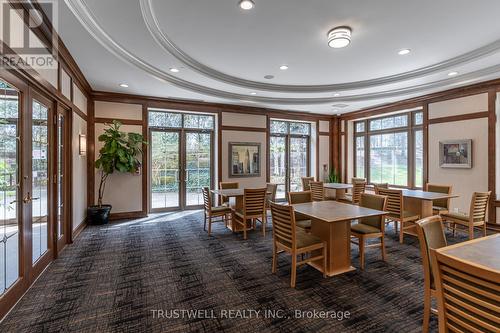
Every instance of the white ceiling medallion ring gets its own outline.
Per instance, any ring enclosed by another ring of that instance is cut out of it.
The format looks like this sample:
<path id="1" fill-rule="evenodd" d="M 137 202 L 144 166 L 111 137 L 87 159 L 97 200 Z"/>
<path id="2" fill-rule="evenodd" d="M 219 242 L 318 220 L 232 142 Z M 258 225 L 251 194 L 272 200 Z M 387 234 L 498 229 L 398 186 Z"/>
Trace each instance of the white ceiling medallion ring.
<path id="1" fill-rule="evenodd" d="M 500 39 L 484 46 L 450 59 L 431 65 L 406 72 L 373 79 L 338 84 L 318 85 L 287 85 L 277 84 L 247 80 L 226 74 L 201 63 L 180 49 L 161 29 L 152 5 L 152 0 L 140 0 L 140 7 L 144 21 L 153 38 L 161 47 L 172 55 L 190 69 L 215 80 L 228 84 L 234 85 L 252 90 L 254 89 L 272 92 L 293 93 L 318 93 L 364 89 L 380 86 L 423 77 L 429 75 L 454 68 L 472 62 L 500 51 Z M 66 1 L 80 2 L 83 0 L 67 0 Z"/>
<path id="2" fill-rule="evenodd" d="M 244 10 L 250 10 L 254 8 L 255 7 L 255 3 L 251 0 L 240 0 L 238 4 L 239 7 Z"/>
<path id="3" fill-rule="evenodd" d="M 352 32 L 351 28 L 346 26 L 341 26 L 343 27 L 338 27 L 334 28 L 328 32 L 327 36 L 328 38 L 328 46 L 332 48 L 342 48 L 346 47 L 350 44 L 351 40 L 351 32 Z"/>
<path id="4" fill-rule="evenodd" d="M 433 89 L 444 89 L 461 86 L 487 78 L 493 74 L 500 74 L 500 64 L 458 76 L 415 86 L 377 92 L 337 97 L 287 98 L 252 96 L 224 91 L 204 86 L 181 79 L 166 72 L 145 61 L 126 49 L 114 40 L 102 28 L 97 22 L 93 15 L 82 0 L 64 0 L 68 7 L 83 26 L 102 46 L 114 55 L 128 63 L 136 67 L 161 81 L 168 82 L 178 87 L 198 93 L 210 96 L 238 101 L 250 101 L 281 105 L 313 105 L 372 100 L 391 97 L 402 97 L 413 94 L 421 94 L 426 93 Z"/>

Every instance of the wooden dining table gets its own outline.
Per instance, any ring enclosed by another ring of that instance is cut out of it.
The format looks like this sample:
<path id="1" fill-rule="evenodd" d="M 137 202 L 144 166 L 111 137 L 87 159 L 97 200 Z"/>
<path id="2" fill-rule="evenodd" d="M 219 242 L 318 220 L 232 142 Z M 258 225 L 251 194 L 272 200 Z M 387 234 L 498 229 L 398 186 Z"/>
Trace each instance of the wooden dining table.
<path id="1" fill-rule="evenodd" d="M 340 183 L 324 183 L 324 188 L 328 190 L 329 189 L 335 190 L 335 199 L 337 200 L 345 196 L 347 190 L 352 188 L 353 186 L 352 184 Z"/>
<path id="2" fill-rule="evenodd" d="M 500 234 L 495 234 L 486 237 L 482 237 L 452 245 L 438 249 L 436 251 L 451 258 L 488 269 L 500 273 Z"/>
<path id="3" fill-rule="evenodd" d="M 423 218 L 428 217 L 433 215 L 433 200 L 443 199 L 454 198 L 458 197 L 458 195 L 443 193 L 422 191 L 423 190 L 415 190 L 403 189 L 402 194 L 404 198 L 404 210 L 408 211 Z"/>
<path id="4" fill-rule="evenodd" d="M 293 205 L 295 211 L 304 215 L 311 219 L 311 233 L 327 243 L 327 266 L 325 269 L 326 275 L 332 276 L 355 270 L 351 263 L 350 229 L 352 220 L 364 217 L 377 216 L 385 215 L 387 212 L 371 209 L 349 204 L 342 203 L 335 201 L 317 201 L 319 202 L 302 203 Z M 323 262 L 320 260 L 308 264 L 323 272 Z"/>

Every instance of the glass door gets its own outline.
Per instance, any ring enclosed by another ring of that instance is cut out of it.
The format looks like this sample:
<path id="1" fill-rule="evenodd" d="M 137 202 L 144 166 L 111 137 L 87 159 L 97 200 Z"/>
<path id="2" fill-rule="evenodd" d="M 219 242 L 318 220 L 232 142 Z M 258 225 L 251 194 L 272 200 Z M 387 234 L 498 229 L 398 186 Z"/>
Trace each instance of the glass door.
<path id="1" fill-rule="evenodd" d="M 151 174 L 150 179 L 151 185 L 151 210 L 180 209 L 180 132 L 181 131 L 169 130 L 151 130 L 150 134 L 150 138 Z"/>
<path id="2" fill-rule="evenodd" d="M 22 242 L 20 235 L 21 222 L 21 200 L 19 199 L 21 195 L 19 178 L 20 160 L 19 148 L 20 140 L 19 97 L 19 92 L 7 83 L 0 81 L 0 298 L 11 289 L 21 274 L 20 265 Z"/>
<path id="3" fill-rule="evenodd" d="M 287 144 L 286 145 L 287 137 L 285 136 L 270 136 L 270 183 L 277 184 L 276 199 L 285 199 L 287 191 L 287 156 L 286 152 Z"/>
<path id="4" fill-rule="evenodd" d="M 207 187 L 211 188 L 212 182 L 212 133 L 198 132 L 185 132 L 185 138 L 184 142 L 185 150 L 185 160 L 184 167 L 185 173 L 184 180 L 185 188 L 183 192 L 185 193 L 185 202 L 184 207 L 198 207 L 203 205 L 203 199 L 201 190 L 203 187 Z"/>
<path id="5" fill-rule="evenodd" d="M 49 249 L 50 239 L 49 216 L 49 166 L 49 110 L 48 103 L 43 103 L 34 98 L 32 101 L 31 126 L 32 132 L 31 149 L 32 157 L 31 164 L 32 168 L 31 179 L 31 192 L 23 200 L 25 204 L 31 204 L 32 218 L 32 263 L 37 262 Z"/>
<path id="6" fill-rule="evenodd" d="M 290 192 L 302 191 L 302 187 L 301 178 L 309 175 L 308 169 L 309 163 L 309 139 L 306 137 L 294 137 L 290 137 L 289 156 L 289 168 L 290 176 L 289 174 L 290 184 Z"/>

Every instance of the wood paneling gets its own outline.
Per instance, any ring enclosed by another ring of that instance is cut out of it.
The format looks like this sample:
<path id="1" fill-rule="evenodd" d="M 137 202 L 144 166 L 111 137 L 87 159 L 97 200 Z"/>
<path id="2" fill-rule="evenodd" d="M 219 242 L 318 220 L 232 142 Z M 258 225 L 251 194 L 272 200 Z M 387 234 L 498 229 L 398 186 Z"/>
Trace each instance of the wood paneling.
<path id="1" fill-rule="evenodd" d="M 225 131 L 235 131 L 254 132 L 267 132 L 267 128 L 248 127 L 238 126 L 222 126 L 222 130 Z"/>
<path id="2" fill-rule="evenodd" d="M 485 118 L 489 116 L 489 111 L 484 111 L 486 112 L 479 112 L 463 114 L 437 118 L 428 119 L 428 124 L 435 124 L 442 123 L 459 121 L 475 119 L 481 118 Z"/>
<path id="3" fill-rule="evenodd" d="M 94 118 L 94 122 L 96 123 L 100 123 L 111 124 L 113 121 L 117 121 L 123 124 L 124 125 L 132 125 L 143 126 L 144 122 L 143 120 L 120 119 L 105 118 L 100 117 L 98 118 Z"/>
<path id="4" fill-rule="evenodd" d="M 496 139 L 496 89 L 491 89 L 488 93 L 488 190 L 491 191 L 490 202 L 488 216 L 488 221 L 491 223 L 496 223 L 496 209 L 493 203 L 496 199 Z"/>

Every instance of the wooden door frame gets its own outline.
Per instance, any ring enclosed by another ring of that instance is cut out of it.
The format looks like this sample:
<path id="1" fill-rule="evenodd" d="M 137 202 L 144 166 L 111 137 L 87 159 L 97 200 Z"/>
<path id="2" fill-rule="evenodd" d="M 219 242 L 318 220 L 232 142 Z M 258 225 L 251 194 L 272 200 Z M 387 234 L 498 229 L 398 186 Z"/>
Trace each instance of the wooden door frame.
<path id="1" fill-rule="evenodd" d="M 71 139 L 71 110 L 56 102 L 56 108 L 54 114 L 54 119 L 53 123 L 54 129 L 54 149 L 52 149 L 52 156 L 54 163 L 53 182 L 52 182 L 54 197 L 55 200 L 52 203 L 54 214 L 54 226 L 53 230 L 54 252 L 54 258 L 56 258 L 63 248 L 72 241 L 71 204 L 72 199 L 71 194 L 72 183 L 71 170 L 71 158 L 72 154 Z M 59 183 L 58 172 L 58 148 L 59 150 L 58 132 L 59 118 L 62 114 L 63 120 L 63 149 L 62 153 L 63 165 L 63 226 L 63 236 L 59 239 L 57 234 L 58 228 L 58 187 Z"/>

